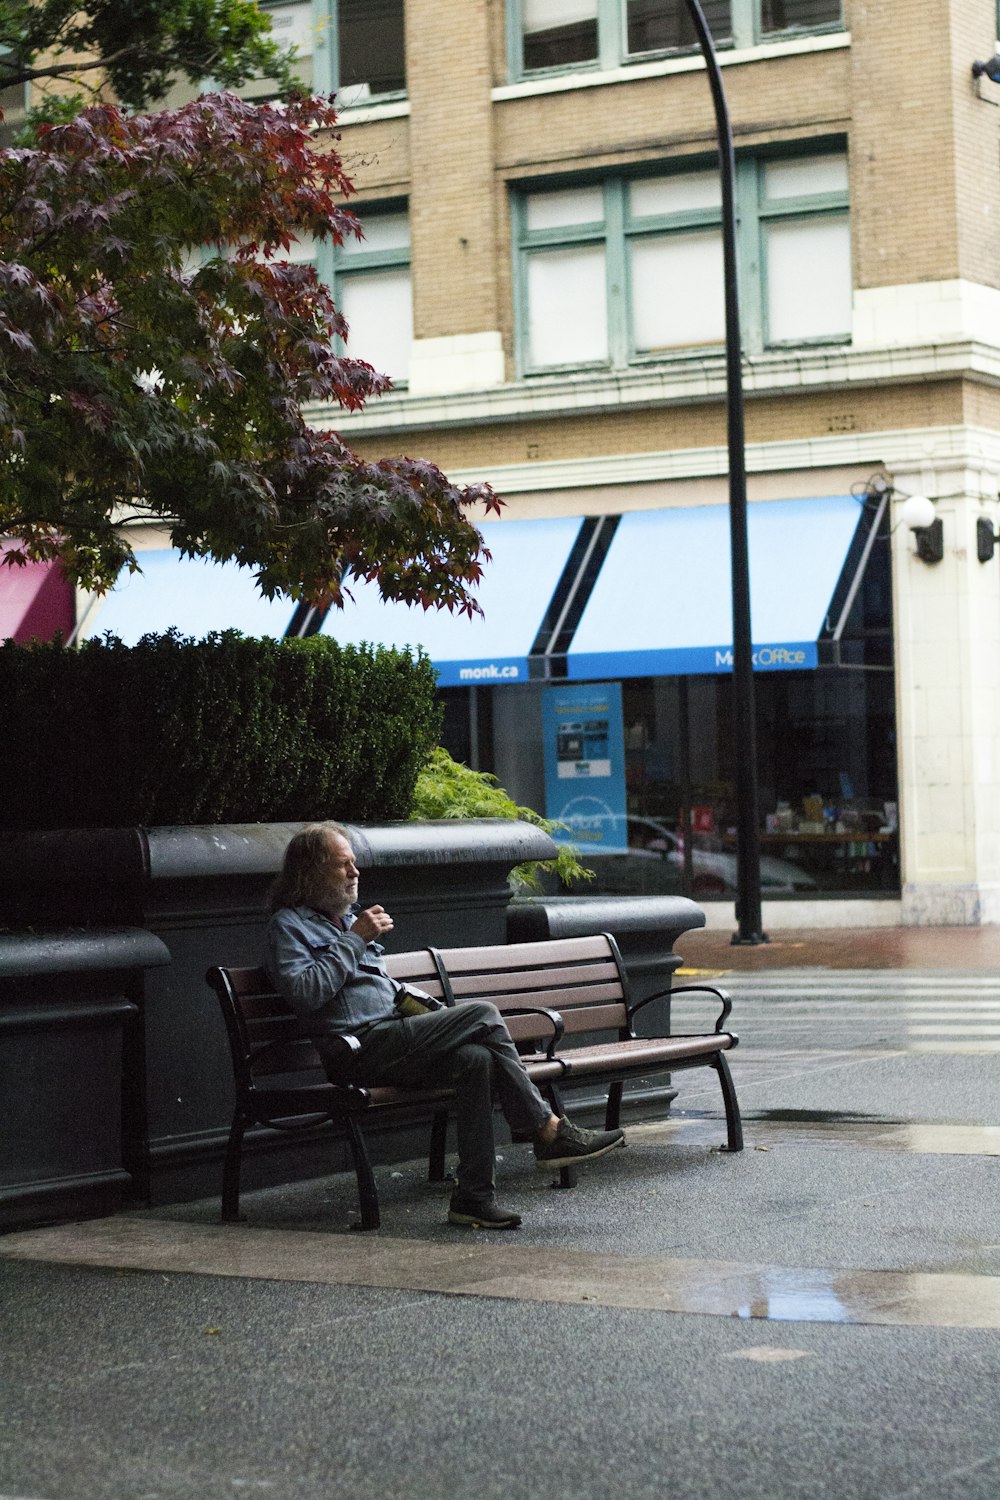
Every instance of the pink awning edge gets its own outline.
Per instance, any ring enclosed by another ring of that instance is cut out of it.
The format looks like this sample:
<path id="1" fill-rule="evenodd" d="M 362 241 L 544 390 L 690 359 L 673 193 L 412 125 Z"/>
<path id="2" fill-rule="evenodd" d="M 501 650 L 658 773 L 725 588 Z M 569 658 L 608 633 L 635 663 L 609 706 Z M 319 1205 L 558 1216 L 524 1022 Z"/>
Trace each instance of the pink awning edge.
<path id="1" fill-rule="evenodd" d="M 49 641 L 60 631 L 67 638 L 73 628 L 75 611 L 74 591 L 56 562 L 32 562 L 23 566 L 0 564 L 0 641 L 11 637 L 21 645 L 33 639 Z M 6 552 L 16 545 L 10 542 L 0 543 L 0 552 Z"/>

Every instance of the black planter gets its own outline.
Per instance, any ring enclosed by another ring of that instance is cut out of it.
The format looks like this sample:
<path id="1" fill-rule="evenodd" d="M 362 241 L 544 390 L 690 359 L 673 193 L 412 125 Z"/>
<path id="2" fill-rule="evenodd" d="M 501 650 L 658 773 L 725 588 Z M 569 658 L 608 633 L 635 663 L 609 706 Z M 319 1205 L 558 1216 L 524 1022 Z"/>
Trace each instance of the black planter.
<path id="1" fill-rule="evenodd" d="M 295 824 L 256 824 L 0 835 L 0 898 L 8 918 L 39 931 L 77 922 L 93 926 L 126 921 L 158 940 L 169 960 L 167 966 L 134 972 L 127 1003 L 142 1010 L 134 1025 L 122 1013 L 122 1033 L 143 1037 L 144 1059 L 106 1060 L 109 1079 L 116 1065 L 128 1086 L 138 1087 L 145 1072 L 145 1171 L 131 1172 L 121 1187 L 155 1202 L 173 1201 L 219 1190 L 223 1149 L 232 1109 L 230 1066 L 221 1015 L 203 976 L 210 965 L 251 965 L 261 962 L 268 892 Z M 547 835 L 531 825 L 501 819 L 377 825 L 350 829 L 361 872 L 361 900 L 385 905 L 396 919 L 392 945 L 398 949 L 505 942 L 509 871 L 524 860 L 552 858 L 556 849 Z M 313 1157 L 299 1145 L 269 1134 L 249 1143 L 247 1185 L 339 1168 L 347 1158 L 326 1138 Z M 82 972 L 63 977 L 66 995 L 84 994 L 88 982 Z M 12 969 L 8 977 L 12 998 L 26 977 Z M 23 934 L 17 941 L 43 948 L 51 939 Z M 391 1157 L 399 1145 L 387 1138 L 382 1154 Z"/>
<path id="2" fill-rule="evenodd" d="M 146 1130 L 143 1080 L 145 1067 L 141 1030 L 142 975 L 171 961 L 169 953 L 158 937 L 140 929 L 0 936 L 0 1098 L 4 1099 L 0 1129 L 0 1225 L 8 1226 L 109 1213 L 147 1191 Z"/>

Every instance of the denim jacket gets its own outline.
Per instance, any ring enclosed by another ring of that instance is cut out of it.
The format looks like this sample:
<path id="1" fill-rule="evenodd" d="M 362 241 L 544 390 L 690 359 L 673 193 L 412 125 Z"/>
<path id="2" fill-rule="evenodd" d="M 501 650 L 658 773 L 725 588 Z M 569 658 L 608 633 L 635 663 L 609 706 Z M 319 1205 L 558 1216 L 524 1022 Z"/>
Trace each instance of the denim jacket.
<path id="1" fill-rule="evenodd" d="M 305 906 L 277 910 L 268 924 L 266 967 L 278 991 L 301 1019 L 304 1032 L 311 1037 L 350 1033 L 370 1022 L 387 1018 L 393 1014 L 396 987 L 386 973 L 381 958 L 384 949 L 376 942 L 367 943 L 349 930 L 341 932 L 325 915 Z M 353 913 L 344 917 L 348 930 L 354 923 Z"/>

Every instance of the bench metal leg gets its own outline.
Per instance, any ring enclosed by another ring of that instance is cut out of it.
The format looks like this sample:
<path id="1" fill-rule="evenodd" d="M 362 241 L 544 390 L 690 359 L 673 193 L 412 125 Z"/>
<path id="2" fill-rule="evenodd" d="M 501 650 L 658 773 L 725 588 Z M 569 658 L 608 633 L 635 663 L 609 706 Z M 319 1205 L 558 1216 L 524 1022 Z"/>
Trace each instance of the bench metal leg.
<path id="1" fill-rule="evenodd" d="M 716 1053 L 712 1060 L 712 1066 L 717 1072 L 722 1090 L 726 1113 L 727 1127 L 727 1145 L 722 1149 L 729 1152 L 738 1152 L 743 1150 L 743 1136 L 740 1110 L 735 1089 L 727 1062 L 722 1053 Z"/>
<path id="2" fill-rule="evenodd" d="M 623 1081 L 617 1081 L 610 1084 L 606 1108 L 605 1125 L 605 1130 L 613 1130 L 620 1127 L 620 1116 L 624 1085 Z"/>
<path id="3" fill-rule="evenodd" d="M 240 1218 L 239 1208 L 242 1142 L 247 1123 L 245 1116 L 238 1109 L 234 1114 L 227 1145 L 224 1163 L 221 1216 L 223 1223 L 239 1222 Z"/>
<path id="4" fill-rule="evenodd" d="M 551 1182 L 550 1187 L 561 1189 L 571 1189 L 577 1185 L 577 1168 L 573 1166 L 564 1166 L 557 1169 L 559 1174 L 558 1179 Z M 561 1118 L 565 1117 L 565 1110 L 560 1092 L 556 1085 L 550 1082 L 543 1087 L 542 1091 L 552 1107 L 553 1113 Z"/>
<path id="5" fill-rule="evenodd" d="M 435 1183 L 446 1181 L 445 1159 L 447 1132 L 449 1116 L 447 1110 L 439 1110 L 433 1116 L 429 1153 L 429 1162 L 428 1181 Z"/>
<path id="6" fill-rule="evenodd" d="M 361 1127 L 354 1116 L 348 1115 L 346 1121 L 351 1151 L 357 1179 L 361 1217 L 360 1222 L 356 1227 L 362 1230 L 378 1229 L 380 1225 L 380 1214 L 375 1180 Z"/>

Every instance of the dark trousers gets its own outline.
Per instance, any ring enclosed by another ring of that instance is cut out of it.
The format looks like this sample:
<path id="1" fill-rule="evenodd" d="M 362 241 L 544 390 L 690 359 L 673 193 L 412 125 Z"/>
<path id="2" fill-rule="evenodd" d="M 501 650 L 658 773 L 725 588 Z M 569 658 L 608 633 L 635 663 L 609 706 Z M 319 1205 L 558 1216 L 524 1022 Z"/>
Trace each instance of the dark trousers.
<path id="1" fill-rule="evenodd" d="M 455 1090 L 458 1155 L 458 1184 L 463 1193 L 479 1201 L 492 1197 L 495 1184 L 494 1098 L 514 1131 L 534 1133 L 553 1112 L 529 1078 L 496 1006 L 476 1001 L 410 1018 L 393 1017 L 373 1024 L 359 1036 L 361 1051 L 351 1062 L 351 1081 L 363 1086 L 450 1087 Z"/>

